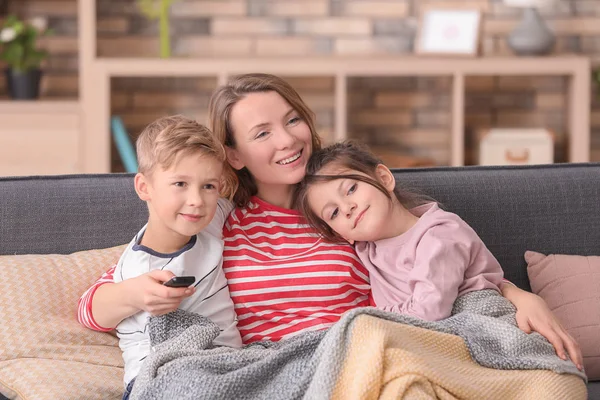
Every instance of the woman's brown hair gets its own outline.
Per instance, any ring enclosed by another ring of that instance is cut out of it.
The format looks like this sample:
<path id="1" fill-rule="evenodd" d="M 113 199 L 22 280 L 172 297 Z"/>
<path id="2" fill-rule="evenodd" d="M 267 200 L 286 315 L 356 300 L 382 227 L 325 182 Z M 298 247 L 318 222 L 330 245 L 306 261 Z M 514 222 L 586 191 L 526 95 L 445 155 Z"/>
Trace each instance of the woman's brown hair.
<path id="1" fill-rule="evenodd" d="M 340 142 L 313 152 L 307 164 L 305 177 L 298 187 L 296 194 L 296 205 L 308 221 L 324 239 L 330 242 L 344 242 L 345 240 L 311 209 L 308 200 L 308 191 L 313 184 L 320 182 L 325 182 L 343 179 L 349 179 L 363 182 L 374 187 L 383 193 L 392 202 L 393 198 L 386 188 L 380 181 L 376 174 L 377 165 L 384 164 L 364 146 L 351 141 Z M 432 200 L 426 197 L 401 188 L 397 184 L 394 190 L 394 195 L 403 206 L 409 209 Z M 323 168 L 333 163 L 341 168 L 366 174 L 364 175 L 350 173 L 337 175 L 323 175 L 319 173 Z"/>
<path id="2" fill-rule="evenodd" d="M 236 147 L 235 137 L 230 119 L 233 106 L 247 95 L 252 93 L 267 92 L 276 92 L 299 114 L 300 118 L 306 122 L 311 132 L 312 142 L 312 151 L 321 149 L 321 141 L 316 131 L 314 120 L 314 114 L 304 102 L 294 88 L 282 78 L 268 74 L 255 73 L 236 76 L 226 84 L 217 89 L 211 98 L 209 106 L 209 117 L 212 131 L 219 139 L 223 145 L 232 148 Z M 238 179 L 238 184 L 233 199 L 234 203 L 239 207 L 246 206 L 251 196 L 256 195 L 257 189 L 253 176 L 245 167 L 240 170 L 234 171 Z"/>

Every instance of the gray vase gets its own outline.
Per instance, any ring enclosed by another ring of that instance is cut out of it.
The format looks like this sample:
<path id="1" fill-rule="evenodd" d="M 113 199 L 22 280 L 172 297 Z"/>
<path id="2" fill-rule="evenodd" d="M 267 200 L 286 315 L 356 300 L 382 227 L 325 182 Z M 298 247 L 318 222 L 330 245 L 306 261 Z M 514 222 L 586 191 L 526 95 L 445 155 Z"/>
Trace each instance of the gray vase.
<path id="1" fill-rule="evenodd" d="M 527 56 L 544 55 L 549 53 L 553 50 L 556 40 L 554 35 L 539 14 L 536 8 L 525 8 L 523 14 L 523 18 L 514 30 L 510 34 L 507 39 L 509 47 L 518 55 L 523 56 Z"/>

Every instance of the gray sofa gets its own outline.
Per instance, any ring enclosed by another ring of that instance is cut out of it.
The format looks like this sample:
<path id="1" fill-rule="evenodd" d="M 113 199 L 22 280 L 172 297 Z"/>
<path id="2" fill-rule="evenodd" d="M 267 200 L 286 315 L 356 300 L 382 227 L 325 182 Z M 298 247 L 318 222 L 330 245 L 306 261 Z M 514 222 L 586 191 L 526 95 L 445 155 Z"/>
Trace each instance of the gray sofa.
<path id="1" fill-rule="evenodd" d="M 524 289 L 530 289 L 523 254 L 527 250 L 549 253 L 600 255 L 600 164 L 566 164 L 562 165 L 527 167 L 482 167 L 411 169 L 394 171 L 401 182 L 438 200 L 448 209 L 457 213 L 470 223 L 500 262 L 508 279 Z M 108 175 L 83 175 L 44 177 L 0 178 L 0 254 L 41 254 L 56 253 L 65 254 L 82 250 L 103 248 L 126 243 L 145 221 L 146 208 L 133 191 L 132 175 L 112 174 Z M 589 399 L 600 399 L 600 382 L 589 382 Z"/>

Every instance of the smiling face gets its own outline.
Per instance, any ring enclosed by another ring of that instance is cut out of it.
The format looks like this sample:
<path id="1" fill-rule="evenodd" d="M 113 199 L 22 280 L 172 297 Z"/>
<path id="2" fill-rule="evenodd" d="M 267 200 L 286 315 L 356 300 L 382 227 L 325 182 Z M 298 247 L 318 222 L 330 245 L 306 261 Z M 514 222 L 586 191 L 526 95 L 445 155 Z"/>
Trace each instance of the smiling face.
<path id="1" fill-rule="evenodd" d="M 234 169 L 247 168 L 254 178 L 258 191 L 257 195 L 265 200 L 270 201 L 274 193 L 281 193 L 283 189 L 289 191 L 291 186 L 301 181 L 305 174 L 305 167 L 312 150 L 312 139 L 310 127 L 300 116 L 300 114 L 277 93 L 273 91 L 249 93 L 232 107 L 230 120 L 236 146 L 228 149 L 228 160 Z"/>
<path id="2" fill-rule="evenodd" d="M 308 203 L 312 212 L 332 229 L 349 242 L 362 241 L 374 241 L 395 235 L 395 227 L 390 226 L 394 218 L 394 208 L 400 206 L 393 194 L 395 182 L 388 169 L 382 165 L 377 167 L 376 174 L 379 181 L 389 192 L 391 199 L 373 185 L 363 181 L 341 177 L 333 180 L 312 183 L 308 190 L 307 197 Z M 321 169 L 317 175 L 358 175 L 370 180 L 374 178 L 366 174 L 331 164 Z"/>
<path id="3" fill-rule="evenodd" d="M 158 166 L 149 174 L 136 174 L 135 185 L 139 197 L 147 203 L 149 210 L 149 219 L 147 232 L 152 231 L 152 237 L 160 237 L 163 242 L 162 247 L 181 247 L 188 241 L 190 237 L 199 233 L 211 222 L 216 210 L 223 169 L 223 163 L 212 156 L 203 154 L 181 155 L 170 168 L 164 169 Z"/>

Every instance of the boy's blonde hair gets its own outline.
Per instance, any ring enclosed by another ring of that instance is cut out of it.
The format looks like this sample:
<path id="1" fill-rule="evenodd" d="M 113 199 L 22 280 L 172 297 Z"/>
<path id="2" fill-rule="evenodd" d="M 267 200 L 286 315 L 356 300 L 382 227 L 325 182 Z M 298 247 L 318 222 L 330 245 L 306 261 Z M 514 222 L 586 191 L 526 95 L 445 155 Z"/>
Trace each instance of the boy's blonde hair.
<path id="1" fill-rule="evenodd" d="M 224 147 L 214 134 L 205 126 L 182 115 L 175 115 L 160 118 L 149 124 L 141 133 L 136 142 L 136 148 L 139 172 L 146 175 L 151 175 L 153 170 L 158 166 L 164 169 L 172 167 L 181 157 L 196 154 L 200 154 L 213 157 L 223 164 L 223 175 L 220 193 L 223 197 L 231 198 L 237 187 L 237 178 L 226 161 L 226 155 Z"/>

